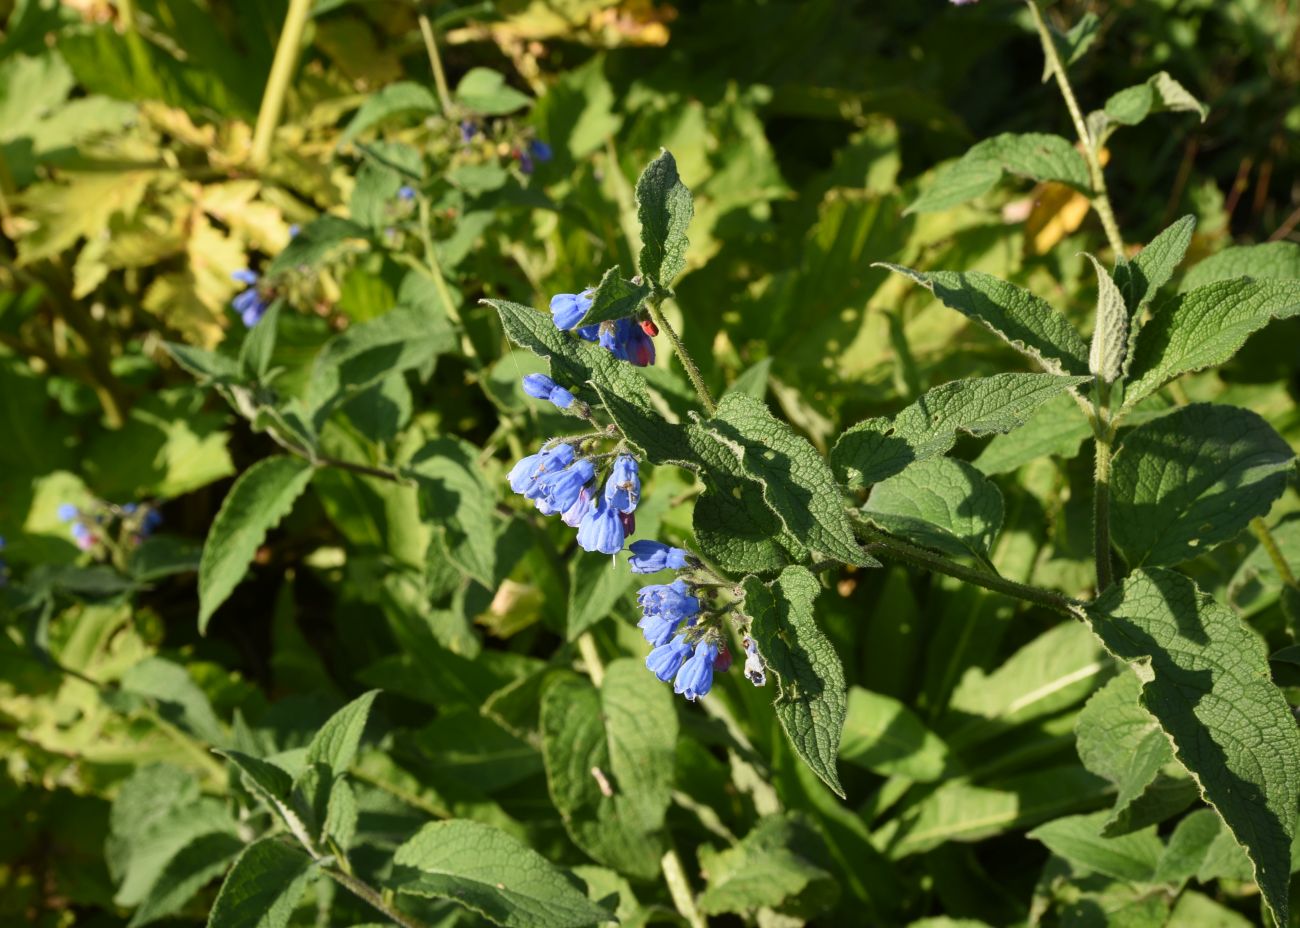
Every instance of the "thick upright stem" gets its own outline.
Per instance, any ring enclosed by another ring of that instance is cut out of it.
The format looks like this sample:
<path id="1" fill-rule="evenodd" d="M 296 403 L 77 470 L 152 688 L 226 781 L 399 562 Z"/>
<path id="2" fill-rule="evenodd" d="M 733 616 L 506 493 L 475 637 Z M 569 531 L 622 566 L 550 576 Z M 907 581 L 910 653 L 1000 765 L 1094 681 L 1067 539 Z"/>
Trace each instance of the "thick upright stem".
<path id="1" fill-rule="evenodd" d="M 1097 594 L 1101 593 L 1111 585 L 1112 577 L 1110 530 L 1110 484 L 1112 445 L 1108 429 L 1104 424 L 1095 438 L 1094 495 L 1094 551 Z"/>
<path id="2" fill-rule="evenodd" d="M 1124 257 L 1123 240 L 1109 198 L 1098 149 L 1098 140 L 1093 139 L 1072 88 L 1065 65 L 1061 60 L 1049 29 L 1038 6 L 1037 0 L 1026 0 L 1038 31 L 1046 59 L 1066 104 L 1077 134 L 1082 144 L 1089 169 L 1094 195 L 1092 203 L 1100 218 L 1109 243 L 1117 258 Z"/>
<path id="3" fill-rule="evenodd" d="M 661 868 L 675 908 L 692 928 L 707 928 L 707 922 L 696 906 L 694 896 L 682 862 L 676 851 L 671 849 L 662 857 Z"/>
<path id="4" fill-rule="evenodd" d="M 716 405 L 698 367 L 657 303 L 651 300 L 646 304 L 656 325 L 668 338 L 676 355 L 686 371 L 705 411 L 711 416 L 716 412 Z"/>
<path id="5" fill-rule="evenodd" d="M 1280 548 L 1275 538 L 1262 517 L 1255 517 L 1250 523 L 1250 530 L 1265 551 L 1280 579 L 1285 585 L 1300 590 L 1300 584 Z"/>
<path id="6" fill-rule="evenodd" d="M 453 104 L 437 44 L 436 37 L 432 24 L 427 15 L 421 13 L 418 17 L 418 21 L 433 74 L 435 84 L 444 116 L 451 117 Z"/>
<path id="7" fill-rule="evenodd" d="M 274 132 L 279 122 L 289 85 L 297 59 L 312 5 L 312 0 L 290 0 L 288 9 L 261 104 L 251 145 L 250 157 L 253 165 L 259 167 L 265 164 L 269 157 Z"/>

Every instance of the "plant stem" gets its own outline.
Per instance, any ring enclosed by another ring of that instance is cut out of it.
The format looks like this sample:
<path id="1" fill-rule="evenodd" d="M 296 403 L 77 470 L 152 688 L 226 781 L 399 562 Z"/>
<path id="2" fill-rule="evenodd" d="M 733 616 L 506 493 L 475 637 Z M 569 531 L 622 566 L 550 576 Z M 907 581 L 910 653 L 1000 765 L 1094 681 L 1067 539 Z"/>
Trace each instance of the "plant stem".
<path id="1" fill-rule="evenodd" d="M 1104 422 L 1094 440 L 1095 459 L 1094 474 L 1094 552 L 1096 579 L 1096 591 L 1098 596 L 1109 587 L 1112 581 L 1112 569 L 1110 545 L 1110 498 L 1109 489 L 1112 453 L 1112 438 Z"/>
<path id="2" fill-rule="evenodd" d="M 580 635 L 577 642 L 583 663 L 594 686 L 599 688 L 603 682 L 604 672 L 604 666 L 596 647 L 594 639 L 589 631 Z"/>
<path id="3" fill-rule="evenodd" d="M 251 145 L 250 159 L 254 167 L 262 167 L 268 159 L 274 132 L 279 122 L 289 85 L 297 59 L 306 25 L 310 15 L 312 0 L 289 0 L 289 5 L 261 103 Z"/>
<path id="4" fill-rule="evenodd" d="M 434 77 L 435 84 L 444 116 L 450 118 L 452 114 L 453 104 L 439 52 L 433 27 L 427 15 L 420 12 L 418 19 L 426 50 Z"/>
<path id="5" fill-rule="evenodd" d="M 1300 584 L 1285 558 L 1275 538 L 1262 517 L 1256 517 L 1250 521 L 1250 530 L 1265 551 L 1282 582 L 1286 585 L 1296 589 L 1300 589 Z"/>
<path id="6" fill-rule="evenodd" d="M 658 303 L 651 299 L 646 304 L 657 327 L 667 335 L 675 353 L 685 369 L 705 411 L 711 416 L 716 412 L 716 405 L 695 362 L 662 311 Z"/>
<path id="7" fill-rule="evenodd" d="M 884 555 L 920 568 L 944 574 L 986 589 L 1049 608 L 1076 619 L 1084 619 L 1081 604 L 1059 593 L 1010 580 L 997 575 L 965 566 L 936 553 L 896 537 L 885 534 L 858 520 L 855 526 L 859 536 L 868 542 L 870 553 Z"/>
<path id="8" fill-rule="evenodd" d="M 677 910 L 692 928 L 707 928 L 707 922 L 696 906 L 694 897 L 688 878 L 681 860 L 675 849 L 670 849 L 661 860 L 661 868 L 672 899 Z"/>
<path id="9" fill-rule="evenodd" d="M 1036 0 L 1026 0 L 1034 20 L 1049 67 L 1053 73 L 1070 115 L 1077 134 L 1083 146 L 1085 158 L 1089 168 L 1093 189 L 1092 205 L 1097 212 L 1111 248 L 1118 260 L 1124 257 L 1124 245 L 1109 197 L 1098 150 L 1098 140 L 1093 139 L 1069 81 L 1067 70 L 1059 55 L 1054 41 Z"/>
<path id="10" fill-rule="evenodd" d="M 304 454 L 317 465 L 337 468 L 355 473 L 409 486 L 415 483 L 413 479 L 396 470 L 356 463 L 329 457 L 317 457 L 313 459 Z"/>
<path id="11" fill-rule="evenodd" d="M 422 922 L 390 905 L 380 893 L 367 884 L 353 876 L 331 867 L 322 867 L 323 871 L 336 882 L 383 914 L 393 922 L 403 928 L 426 928 Z"/>

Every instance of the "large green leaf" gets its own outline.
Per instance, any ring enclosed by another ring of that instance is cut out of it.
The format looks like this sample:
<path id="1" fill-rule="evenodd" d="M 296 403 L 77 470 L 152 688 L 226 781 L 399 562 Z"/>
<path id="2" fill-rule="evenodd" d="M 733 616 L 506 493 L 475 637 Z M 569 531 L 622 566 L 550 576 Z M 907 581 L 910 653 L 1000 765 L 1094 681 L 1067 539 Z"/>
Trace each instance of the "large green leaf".
<path id="1" fill-rule="evenodd" d="M 959 557 L 971 557 L 988 565 L 992 546 L 1003 522 L 1003 498 L 997 486 L 972 465 L 952 458 L 938 457 L 914 464 L 903 471 L 874 485 L 863 508 L 864 514 L 882 528 L 920 544 Z"/>
<path id="2" fill-rule="evenodd" d="M 1055 854 L 1088 870 L 1130 882 L 1152 882 L 1164 850 L 1154 826 L 1118 837 L 1106 837 L 1102 832 L 1108 813 L 1103 812 L 1086 815 L 1069 816 L 1047 823 L 1029 832 L 1028 837 L 1040 841 Z"/>
<path id="3" fill-rule="evenodd" d="M 641 273 L 660 289 L 667 290 L 673 281 L 685 268 L 688 243 L 686 232 L 695 211 L 690 190 L 681 182 L 673 155 L 665 150 L 642 173 L 636 185 L 637 212 L 641 227 L 642 246 L 639 261 Z"/>
<path id="4" fill-rule="evenodd" d="M 517 928 L 575 928 L 611 920 L 610 912 L 592 903 L 543 857 L 508 834 L 488 825 L 466 820 L 429 823 L 396 850 L 389 884 L 400 893 L 451 899 L 475 911 L 496 924 Z"/>
<path id="5" fill-rule="evenodd" d="M 654 678 L 638 660 L 626 659 L 610 663 L 599 691 L 584 679 L 568 676 L 556 679 L 543 693 L 541 711 L 542 744 L 550 793 L 572 839 L 596 860 L 642 880 L 655 877 L 665 846 L 662 829 L 671 794 L 677 721 L 669 688 Z"/>
<path id="6" fill-rule="evenodd" d="M 1167 283 L 1178 266 L 1182 261 L 1191 242 L 1196 223 L 1196 216 L 1189 215 L 1181 218 L 1152 239 L 1133 259 L 1121 261 L 1115 269 L 1114 278 L 1125 298 L 1128 311 L 1132 315 L 1153 298 L 1156 292 Z"/>
<path id="7" fill-rule="evenodd" d="M 834 648 L 814 621 L 813 604 L 821 589 L 815 576 L 803 566 L 790 566 L 769 586 L 752 577 L 743 582 L 746 612 L 752 619 L 751 633 L 757 641 L 766 664 L 776 674 L 777 694 L 774 704 L 778 719 L 799 756 L 838 796 L 845 797 L 835 766 L 847 710 L 847 693 L 842 665 Z"/>
<path id="8" fill-rule="evenodd" d="M 831 452 L 831 462 L 837 477 L 851 489 L 860 489 L 898 473 L 911 464 L 945 454 L 955 445 L 959 431 L 977 435 L 1009 433 L 1025 424 L 1044 403 L 1054 409 L 1071 406 L 1064 392 L 1090 379 L 1084 376 L 1060 376 L 1048 374 L 1004 373 L 988 377 L 953 381 L 932 389 L 892 418 L 868 419 L 843 432 Z M 1052 422 L 1066 421 L 1090 434 L 1083 415 L 1066 411 L 1064 417 L 1054 416 Z"/>
<path id="9" fill-rule="evenodd" d="M 1274 319 L 1290 317 L 1300 313 L 1300 280 L 1273 281 L 1238 278 L 1210 283 L 1162 305 L 1137 336 L 1131 367 L 1131 381 L 1126 385 L 1124 408 L 1129 409 L 1165 384 L 1181 375 L 1223 363 L 1233 356 L 1250 335 Z"/>
<path id="10" fill-rule="evenodd" d="M 208 928 L 285 928 L 307 884 L 315 872 L 314 862 L 307 854 L 273 837 L 265 837 L 248 846 L 239 857 L 222 886 L 208 920 Z"/>
<path id="11" fill-rule="evenodd" d="M 1300 279 L 1300 243 L 1277 241 L 1251 245 L 1229 247 L 1199 262 L 1189 270 L 1180 283 L 1179 292 L 1191 291 L 1215 282 L 1244 277 L 1260 280 Z"/>
<path id="12" fill-rule="evenodd" d="M 583 327 L 633 315 L 651 293 L 651 288 L 648 284 L 626 280 L 620 276 L 620 268 L 616 266 L 606 272 L 592 294 L 590 307 L 575 327 Z"/>
<path id="13" fill-rule="evenodd" d="M 198 837 L 183 847 L 167 863 L 128 923 L 128 928 L 137 928 L 177 913 L 206 885 L 221 874 L 245 845 L 234 833 L 213 832 Z"/>
<path id="14" fill-rule="evenodd" d="M 208 744 L 221 744 L 225 739 L 223 729 L 207 696 L 182 665 L 159 657 L 148 657 L 133 666 L 122 675 L 121 688 L 124 693 L 146 697 L 155 704 L 158 712 L 167 722 L 180 728 Z"/>
<path id="15" fill-rule="evenodd" d="M 427 115 L 437 112 L 440 108 L 434 93 L 426 86 L 410 81 L 400 81 L 388 85 L 367 96 L 339 137 L 338 145 L 345 145 L 366 130 L 397 115 Z"/>
<path id="16" fill-rule="evenodd" d="M 1091 426 L 1073 398 L 1065 394 L 1059 394 L 1041 405 L 1025 422 L 1022 426 L 1007 434 L 995 435 L 972 463 L 989 476 L 1010 472 L 1041 457 L 1053 457 L 1064 461 L 1078 456 L 1083 444 L 1093 434 Z"/>
<path id="17" fill-rule="evenodd" d="M 790 814 L 763 817 L 737 845 L 718 853 L 704 847 L 701 852 L 701 866 L 707 876 L 707 886 L 697 900 L 701 911 L 707 915 L 754 912 L 761 908 L 775 909 L 787 915 L 809 917 L 833 904 L 840 891 L 834 876 L 809 856 L 817 854 L 820 838 L 802 819 Z"/>
<path id="18" fill-rule="evenodd" d="M 1142 425 L 1126 435 L 1112 465 L 1112 538 L 1130 565 L 1173 565 L 1189 559 L 1236 535 L 1256 516 L 1264 515 L 1285 489 L 1294 454 L 1288 444 L 1257 414 L 1241 408 L 1195 403 Z"/>
<path id="19" fill-rule="evenodd" d="M 1071 143 L 1059 136 L 1040 133 L 1005 133 L 975 144 L 958 160 L 939 169 L 926 189 L 908 208 L 908 212 L 929 212 L 948 209 L 982 195 L 992 189 L 1006 172 L 1038 181 L 1059 181 L 1086 192 L 1090 189 L 1088 169 L 1084 159 Z"/>
<path id="20" fill-rule="evenodd" d="M 1199 101 L 1177 81 L 1164 71 L 1160 71 L 1143 83 L 1122 90 L 1114 94 L 1106 101 L 1103 111 L 1108 122 L 1129 126 L 1137 125 L 1152 113 L 1167 111 L 1183 111 L 1196 112 L 1203 122 L 1208 114 L 1208 107 Z"/>
<path id="21" fill-rule="evenodd" d="M 945 775 L 952 763 L 947 745 L 927 727 L 906 704 L 891 697 L 854 686 L 848 690 L 847 711 L 839 753 L 841 760 L 873 771 L 884 776 L 897 776 L 921 782 L 935 781 Z"/>
<path id="22" fill-rule="evenodd" d="M 437 438 L 423 446 L 412 459 L 410 469 L 418 477 L 424 518 L 432 523 L 441 534 L 450 561 L 459 569 L 489 589 L 497 586 L 497 557 L 496 544 L 498 519 L 495 512 L 496 490 L 486 479 L 477 463 L 477 449 L 457 437 Z"/>
<path id="23" fill-rule="evenodd" d="M 1232 612 L 1198 590 L 1192 580 L 1169 570 L 1138 571 L 1108 590 L 1087 610 L 1094 631 L 1112 653 L 1129 663 L 1142 682 L 1143 702 L 1173 742 L 1175 754 L 1198 782 L 1206 800 L 1213 805 L 1254 863 L 1256 880 L 1279 923 L 1287 923 L 1291 846 L 1300 792 L 1300 733 L 1283 694 L 1270 682 L 1265 646 Z"/>
<path id="24" fill-rule="evenodd" d="M 309 483 L 314 469 L 310 462 L 297 457 L 273 456 L 257 462 L 238 478 L 225 499 L 213 523 L 204 546 L 199 573 L 199 631 L 204 632 L 213 613 L 229 596 L 242 579 L 266 535 L 288 512 Z"/>
<path id="25" fill-rule="evenodd" d="M 530 97 L 508 85 L 500 72 L 486 67 L 473 67 L 463 75 L 454 92 L 456 101 L 468 109 L 483 115 L 506 115 L 532 103 Z"/>
<path id="26" fill-rule="evenodd" d="M 307 748 L 306 764 L 325 763 L 335 776 L 345 773 L 354 760 L 371 707 L 379 691 L 371 690 L 349 703 L 333 715 L 314 735 Z"/>
<path id="27" fill-rule="evenodd" d="M 898 265 L 882 263 L 880 265 L 910 278 L 932 292 L 942 303 L 984 326 L 1033 360 L 1050 374 L 1088 375 L 1088 347 L 1072 324 L 1049 304 L 1028 291 L 991 275 L 980 272 L 922 272 Z"/>

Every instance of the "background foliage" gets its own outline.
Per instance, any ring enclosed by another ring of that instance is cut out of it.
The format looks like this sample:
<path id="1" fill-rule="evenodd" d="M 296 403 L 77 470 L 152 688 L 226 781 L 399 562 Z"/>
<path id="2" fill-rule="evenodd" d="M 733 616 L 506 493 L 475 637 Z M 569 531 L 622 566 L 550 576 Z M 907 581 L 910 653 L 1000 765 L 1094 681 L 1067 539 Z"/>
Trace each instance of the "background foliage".
<path id="1" fill-rule="evenodd" d="M 849 689 L 836 795 L 793 754 L 770 696 L 731 671 L 700 704 L 682 705 L 642 670 L 631 579 L 504 492 L 509 465 L 567 424 L 517 387 L 542 361 L 509 344 L 488 298 L 535 306 L 635 265 L 640 243 L 632 184 L 664 147 L 695 196 L 686 270 L 667 309 L 715 393 L 759 398 L 823 452 L 854 422 L 898 412 L 941 383 L 1024 368 L 1021 358 L 920 287 L 871 262 L 994 273 L 1049 299 L 1086 330 L 1095 304 L 1102 228 L 1069 186 L 1005 182 L 950 210 L 905 213 L 944 163 L 1000 132 L 1070 131 L 1020 4 L 773 2 L 432 4 L 450 106 L 434 79 L 414 3 L 316 0 L 277 130 L 259 144 L 254 133 L 288 5 L 281 0 L 0 1 L 0 523 L 6 567 L 0 654 L 0 922 L 46 926 L 168 923 L 365 925 L 379 913 L 265 834 L 304 831 L 429 924 L 587 924 L 598 902 L 629 924 L 683 921 L 673 882 L 692 887 L 700 914 L 721 924 L 1265 925 L 1250 866 L 1136 702 L 1137 684 L 1079 622 L 943 577 L 901 569 L 834 569 L 814 588 L 817 626 L 839 655 Z M 1233 245 L 1274 241 L 1275 277 L 1299 277 L 1300 9 L 1268 0 L 1062 1 L 1048 15 L 1064 28 L 1095 12 L 1096 38 L 1071 69 L 1087 108 L 1167 70 L 1210 111 L 1155 117 L 1111 139 L 1107 179 L 1126 240 L 1145 243 L 1184 214 L 1197 220 L 1178 290 L 1232 276 Z M 1018 431 L 988 439 L 953 432 L 953 454 L 911 478 L 928 487 L 988 485 L 999 502 L 933 545 L 994 564 L 1003 576 L 1081 596 L 1093 588 L 1087 426 L 1053 400 Z M 1293 450 L 1300 445 L 1297 319 L 1249 339 L 1235 359 L 1154 397 L 1158 412 L 1190 399 L 1246 406 L 1281 435 L 1285 491 L 1267 516 L 1287 560 L 1300 567 Z M 1294 685 L 1292 590 L 1250 535 L 1232 533 L 1182 569 L 1268 641 L 1278 684 Z M 697 488 L 689 472 L 656 466 L 646 478 L 639 536 L 688 541 Z M 246 267 L 277 283 L 273 308 L 249 330 L 231 307 Z M 672 410 L 689 406 L 691 389 L 660 338 L 660 361 L 644 373 Z M 106 516 L 95 551 L 81 551 L 58 510 L 65 503 Z M 260 875 L 266 897 L 217 890 L 230 866 Z M 1124 556 L 1172 564 L 1176 556 L 1116 531 Z M 621 786 L 614 798 L 576 760 L 581 745 Z M 880 482 L 867 505 L 894 515 L 905 488 Z M 156 533 L 119 507 L 132 501 L 164 517 Z M 333 465 L 314 469 L 291 453 L 308 445 Z M 383 478 L 400 464 L 418 471 L 419 486 Z M 274 418 L 287 397 L 301 419 Z"/>

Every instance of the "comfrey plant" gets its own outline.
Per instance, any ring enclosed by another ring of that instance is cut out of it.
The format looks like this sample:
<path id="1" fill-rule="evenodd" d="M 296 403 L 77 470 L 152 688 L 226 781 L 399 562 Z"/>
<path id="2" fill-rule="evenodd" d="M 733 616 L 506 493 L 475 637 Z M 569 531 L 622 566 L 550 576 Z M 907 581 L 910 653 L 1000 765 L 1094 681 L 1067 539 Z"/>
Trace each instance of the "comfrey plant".
<path id="1" fill-rule="evenodd" d="M 549 362 L 551 375 L 529 377 L 524 390 L 584 420 L 594 432 L 552 440 L 513 467 L 511 488 L 578 528 L 578 546 L 607 556 L 627 547 L 631 571 L 679 570 L 673 581 L 643 588 L 638 595 L 649 670 L 691 700 L 707 695 L 726 666 L 732 625 L 746 657 L 745 678 L 758 685 L 775 678 L 774 709 L 796 753 L 830 788 L 843 795 L 835 762 L 846 712 L 846 687 L 839 659 L 816 619 L 817 573 L 840 564 L 861 570 L 889 558 L 1053 610 L 1088 627 L 1133 681 L 1125 710 L 1162 733 L 1140 778 L 1124 777 L 1114 816 L 1133 811 L 1166 763 L 1186 770 L 1223 826 L 1249 858 L 1267 906 L 1285 924 L 1292 843 L 1300 791 L 1300 734 L 1259 639 L 1232 612 L 1206 595 L 1175 566 L 1249 528 L 1274 552 L 1264 517 L 1285 488 L 1296 457 L 1285 441 L 1255 412 L 1185 400 L 1177 379 L 1225 361 L 1271 319 L 1300 313 L 1300 280 L 1273 278 L 1263 257 L 1200 266 L 1175 294 L 1167 288 L 1192 240 L 1193 218 L 1180 219 L 1140 250 L 1124 245 L 1102 173 L 1103 149 L 1116 131 L 1161 110 L 1205 113 L 1201 104 L 1165 72 L 1119 93 L 1085 117 L 1066 71 L 1086 29 L 1058 36 L 1029 2 L 1048 64 L 1067 106 L 1079 140 L 1041 133 L 1005 134 L 981 143 L 937 172 L 910 208 L 914 213 L 948 209 L 991 190 L 1006 173 L 1074 189 L 1099 217 L 1111 251 L 1107 260 L 1088 255 L 1098 286 L 1090 343 L 1064 314 L 1036 295 L 988 274 L 884 264 L 1020 352 L 1037 370 L 943 383 L 891 418 L 869 418 L 839 435 L 828 460 L 761 402 L 737 391 L 716 399 L 664 313 L 684 264 L 693 200 L 666 151 L 646 169 L 635 188 L 642 236 L 638 276 L 612 268 L 590 290 L 554 296 L 548 314 L 514 303 L 491 299 L 511 340 Z M 1058 398 L 1070 402 L 1092 436 L 1095 596 L 1085 601 L 1000 575 L 990 547 L 1002 523 L 1002 495 L 985 473 L 948 455 L 961 434 L 1010 434 Z M 703 485 L 693 513 L 696 554 L 651 540 L 630 541 L 636 487 L 652 465 L 686 468 Z M 646 342 L 663 332 L 696 391 L 697 409 L 679 409 L 635 368 L 654 357 Z M 1123 829 L 1091 819 L 1068 826 L 1103 843 Z"/>

